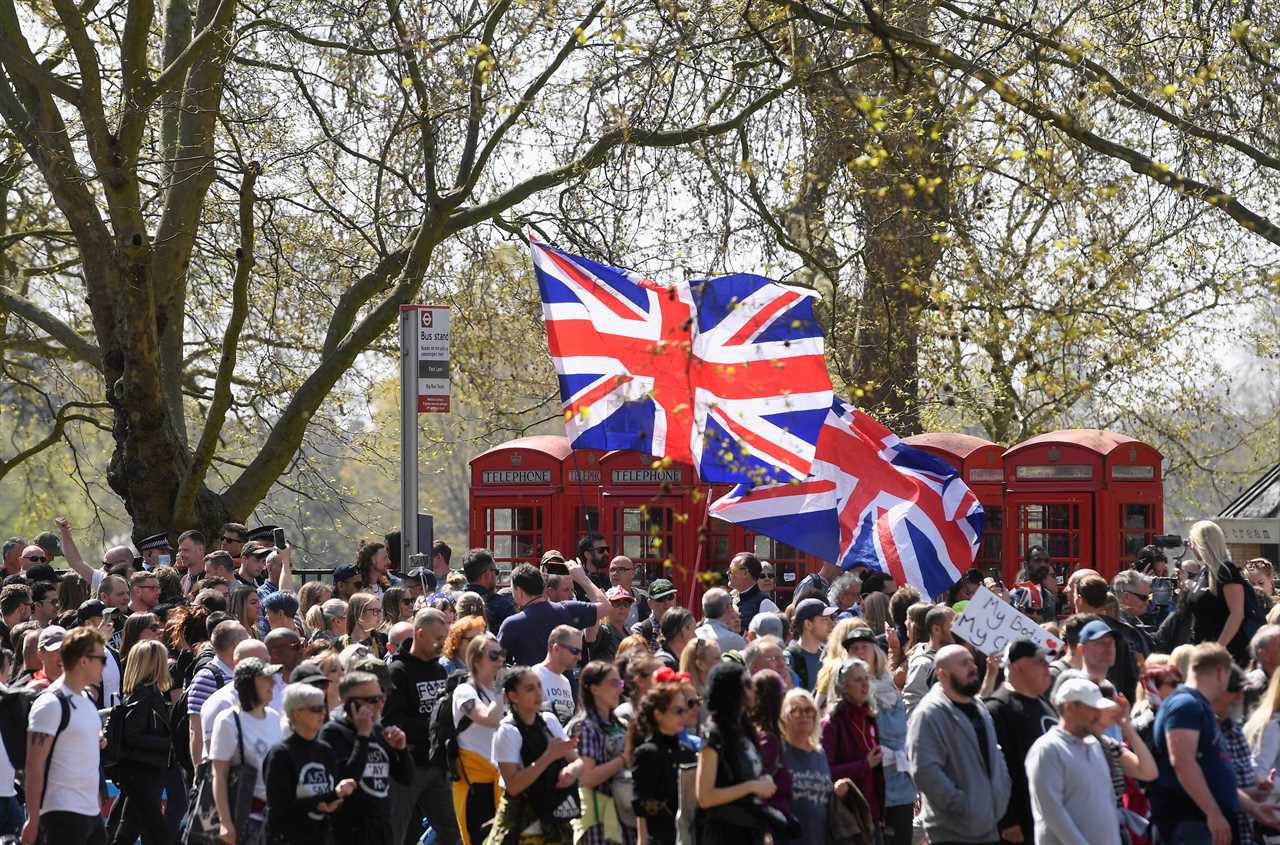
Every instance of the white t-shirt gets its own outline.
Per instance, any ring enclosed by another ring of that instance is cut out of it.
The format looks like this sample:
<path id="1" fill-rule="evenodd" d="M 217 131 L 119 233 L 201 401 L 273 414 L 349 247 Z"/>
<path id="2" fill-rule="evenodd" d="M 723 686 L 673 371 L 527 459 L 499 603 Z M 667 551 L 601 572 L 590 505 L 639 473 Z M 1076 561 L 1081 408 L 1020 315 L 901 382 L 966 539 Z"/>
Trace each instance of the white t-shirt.
<path id="1" fill-rule="evenodd" d="M 262 718 L 257 718 L 236 708 L 224 710 L 216 717 L 210 747 L 210 760 L 239 762 L 236 718 L 238 714 L 243 736 L 245 762 L 254 767 L 258 773 L 254 794 L 261 801 L 266 802 L 265 775 L 263 771 L 263 764 L 270 749 L 284 739 L 280 711 L 268 706 Z M 96 775 L 95 771 L 95 795 L 96 791 Z"/>
<path id="2" fill-rule="evenodd" d="M 523 765 L 521 758 L 522 739 L 518 727 L 511 721 L 512 717 L 504 719 L 495 732 L 492 744 L 492 754 L 495 765 L 502 763 L 512 763 Z M 567 735 L 557 719 L 550 713 L 543 712 L 539 714 L 555 739 L 566 739 Z M 506 783 L 502 782 L 502 788 L 506 790 Z"/>
<path id="3" fill-rule="evenodd" d="M 15 782 L 16 772 L 3 741 L 4 736 L 0 735 L 0 797 L 16 797 L 16 787 Z"/>
<path id="4" fill-rule="evenodd" d="M 122 685 L 122 675 L 121 666 L 116 658 L 112 653 L 108 652 L 102 676 L 103 696 L 102 709 L 108 708 L 119 702 Z"/>
<path id="5" fill-rule="evenodd" d="M 457 686 L 453 695 L 452 703 L 454 722 L 455 726 L 459 724 L 464 714 L 463 709 L 466 702 L 471 701 L 486 705 L 496 699 L 501 703 L 497 714 L 500 718 L 505 712 L 505 702 L 496 690 L 483 690 L 480 694 L 472 684 L 462 683 Z M 491 752 L 495 728 L 491 728 L 473 721 L 466 729 L 458 734 L 458 748 L 471 751 L 487 758 Z"/>
<path id="6" fill-rule="evenodd" d="M 66 687 L 64 678 L 59 678 L 33 703 L 29 716 L 29 731 L 56 736 L 62 715 L 62 707 L 57 695 L 66 697 L 71 710 L 68 726 L 57 738 L 48 767 L 48 787 L 44 793 L 41 814 L 56 811 L 62 811 L 85 815 L 98 816 L 101 810 L 98 798 L 100 750 L 99 741 L 102 724 L 94 701 L 82 694 L 74 694 Z"/>
<path id="7" fill-rule="evenodd" d="M 96 597 L 102 582 L 107 574 L 104 568 L 92 569 L 89 586 L 90 590 L 90 595 Z"/>
<path id="8" fill-rule="evenodd" d="M 562 725 L 567 725 L 574 714 L 575 708 L 571 686 L 566 678 L 543 663 L 533 667 L 542 684 L 543 694 L 543 711 L 553 713 Z"/>
<path id="9" fill-rule="evenodd" d="M 238 698 L 233 683 L 229 682 L 209 696 L 201 707 L 200 714 L 205 753 L 207 757 L 210 747 L 210 741 L 217 716 L 224 711 L 238 706 Z M 274 679 L 272 698 L 268 706 L 279 712 L 283 712 L 283 693 L 284 685 L 278 674 Z"/>

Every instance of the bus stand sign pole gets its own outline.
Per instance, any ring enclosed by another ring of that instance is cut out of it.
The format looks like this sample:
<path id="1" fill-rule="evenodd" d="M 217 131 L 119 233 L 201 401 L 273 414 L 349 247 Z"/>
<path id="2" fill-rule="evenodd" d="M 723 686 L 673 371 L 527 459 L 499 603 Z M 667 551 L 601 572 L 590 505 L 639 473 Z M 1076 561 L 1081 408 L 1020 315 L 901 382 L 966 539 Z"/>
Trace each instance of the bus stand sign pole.
<path id="1" fill-rule="evenodd" d="M 402 547 L 400 560 L 405 568 L 411 568 L 409 562 L 414 554 L 426 550 L 418 549 L 418 413 L 448 413 L 450 409 L 449 306 L 423 305 L 403 305 L 400 309 L 400 476 L 401 488 L 400 517 Z"/>

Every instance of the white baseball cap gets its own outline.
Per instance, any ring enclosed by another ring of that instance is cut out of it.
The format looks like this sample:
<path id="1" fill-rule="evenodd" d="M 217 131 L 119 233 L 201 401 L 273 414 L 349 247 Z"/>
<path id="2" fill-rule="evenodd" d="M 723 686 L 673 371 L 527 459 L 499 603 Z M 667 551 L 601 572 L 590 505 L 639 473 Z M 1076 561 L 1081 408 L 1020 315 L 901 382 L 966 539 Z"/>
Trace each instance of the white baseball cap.
<path id="1" fill-rule="evenodd" d="M 1081 703 L 1091 708 L 1101 710 L 1113 708 L 1119 705 L 1105 697 L 1097 684 L 1085 678 L 1068 678 L 1061 683 L 1054 695 L 1054 705 L 1060 709 L 1065 703 Z"/>

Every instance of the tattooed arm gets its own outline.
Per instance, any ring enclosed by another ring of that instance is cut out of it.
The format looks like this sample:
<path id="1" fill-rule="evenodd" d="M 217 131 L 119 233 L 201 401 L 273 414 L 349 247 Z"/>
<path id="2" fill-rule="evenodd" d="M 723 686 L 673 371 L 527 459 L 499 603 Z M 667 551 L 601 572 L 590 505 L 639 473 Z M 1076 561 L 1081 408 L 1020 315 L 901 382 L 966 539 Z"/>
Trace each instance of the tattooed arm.
<path id="1" fill-rule="evenodd" d="M 52 735 L 44 733 L 33 732 L 28 734 L 27 745 L 27 758 L 25 772 L 25 784 L 28 815 L 21 834 L 21 842 L 25 845 L 34 845 L 38 837 L 40 813 L 42 804 L 46 769 L 52 745 Z"/>

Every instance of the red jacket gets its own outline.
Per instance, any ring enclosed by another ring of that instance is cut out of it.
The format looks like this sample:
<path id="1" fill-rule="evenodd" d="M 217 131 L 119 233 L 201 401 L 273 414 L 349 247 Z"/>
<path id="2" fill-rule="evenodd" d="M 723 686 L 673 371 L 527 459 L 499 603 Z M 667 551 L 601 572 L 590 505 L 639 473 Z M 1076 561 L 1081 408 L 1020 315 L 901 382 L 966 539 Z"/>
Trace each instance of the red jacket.
<path id="1" fill-rule="evenodd" d="M 873 820 L 881 820 L 884 808 L 884 779 L 882 766 L 868 766 L 867 755 L 870 750 L 879 746 L 876 722 L 866 705 L 855 705 L 842 702 L 822 723 L 822 745 L 827 758 L 833 781 L 848 777 L 857 786 L 870 808 Z"/>

